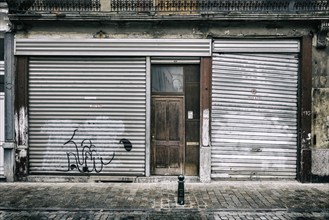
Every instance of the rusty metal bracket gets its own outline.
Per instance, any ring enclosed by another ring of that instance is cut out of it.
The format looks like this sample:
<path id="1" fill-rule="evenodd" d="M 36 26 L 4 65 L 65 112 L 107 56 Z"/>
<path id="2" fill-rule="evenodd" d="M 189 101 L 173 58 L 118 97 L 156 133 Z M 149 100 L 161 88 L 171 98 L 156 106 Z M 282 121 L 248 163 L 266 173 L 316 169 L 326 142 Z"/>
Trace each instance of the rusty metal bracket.
<path id="1" fill-rule="evenodd" d="M 326 48 L 327 44 L 327 35 L 329 31 L 329 21 L 322 21 L 318 32 L 317 35 L 317 41 L 316 48 L 318 49 L 322 49 Z"/>

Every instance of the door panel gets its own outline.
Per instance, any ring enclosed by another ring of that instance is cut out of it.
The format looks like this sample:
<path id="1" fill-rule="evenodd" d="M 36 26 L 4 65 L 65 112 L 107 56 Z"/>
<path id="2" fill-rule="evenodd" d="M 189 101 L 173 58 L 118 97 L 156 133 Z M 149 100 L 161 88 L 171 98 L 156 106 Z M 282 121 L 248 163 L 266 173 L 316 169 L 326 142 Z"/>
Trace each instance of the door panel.
<path id="1" fill-rule="evenodd" d="M 156 129 L 153 129 L 153 132 L 155 132 L 156 139 L 159 141 L 161 140 L 165 141 L 167 137 L 166 132 L 166 100 L 158 100 L 154 103 L 153 101 L 154 106 L 152 110 L 153 110 L 155 115 L 154 120 L 156 120 Z"/>
<path id="2" fill-rule="evenodd" d="M 182 117 L 182 104 L 181 100 L 175 101 L 177 100 L 168 100 L 167 116 L 168 120 L 168 124 L 169 140 L 172 141 L 180 141 L 181 137 L 180 137 L 182 132 L 180 132 L 180 128 L 181 130 L 179 123 L 181 123 L 180 117 Z"/>
<path id="3" fill-rule="evenodd" d="M 197 176 L 199 173 L 199 153 L 200 145 L 199 141 L 200 137 L 200 66 L 196 65 L 189 65 L 184 68 L 185 86 L 185 140 L 186 144 L 185 151 L 185 175 L 193 176 Z"/>
<path id="4" fill-rule="evenodd" d="M 183 173 L 183 164 L 184 156 L 183 158 L 184 146 L 184 116 L 183 112 L 184 106 L 183 97 L 153 97 L 152 100 L 152 174 L 159 175 L 177 175 Z"/>

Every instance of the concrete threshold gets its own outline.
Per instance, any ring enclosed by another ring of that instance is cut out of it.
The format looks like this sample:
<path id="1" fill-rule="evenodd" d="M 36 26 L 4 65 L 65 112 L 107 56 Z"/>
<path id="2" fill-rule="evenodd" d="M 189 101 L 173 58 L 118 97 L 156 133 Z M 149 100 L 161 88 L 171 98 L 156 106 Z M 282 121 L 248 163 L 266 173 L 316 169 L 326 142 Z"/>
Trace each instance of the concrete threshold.
<path id="1" fill-rule="evenodd" d="M 27 178 L 27 182 L 35 182 L 58 183 L 69 183 L 67 182 L 74 183 L 116 183 L 114 182 L 122 183 L 170 183 L 178 181 L 178 176 L 152 176 L 148 177 L 126 176 L 67 176 L 47 175 L 29 175 Z M 195 176 L 185 176 L 185 183 L 199 183 L 200 181 L 199 177 Z"/>

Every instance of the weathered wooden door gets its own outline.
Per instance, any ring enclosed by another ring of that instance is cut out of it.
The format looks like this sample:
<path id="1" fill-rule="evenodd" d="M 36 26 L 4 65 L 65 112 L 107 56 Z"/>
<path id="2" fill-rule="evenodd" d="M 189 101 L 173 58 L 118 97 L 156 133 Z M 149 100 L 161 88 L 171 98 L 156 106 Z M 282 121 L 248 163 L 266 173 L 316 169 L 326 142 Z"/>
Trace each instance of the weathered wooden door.
<path id="1" fill-rule="evenodd" d="M 152 173 L 156 175 L 177 175 L 183 173 L 184 165 L 184 141 L 185 137 L 184 120 L 184 97 L 157 96 L 159 97 L 152 97 L 152 131 L 151 135 L 152 141 Z"/>
<path id="2" fill-rule="evenodd" d="M 152 91 L 151 130 L 152 144 L 151 149 L 151 171 L 153 175 L 176 175 L 181 174 L 193 176 L 198 175 L 199 160 L 200 114 L 200 82 L 199 65 L 171 65 L 159 64 L 157 65 L 152 65 L 151 74 L 152 72 Z"/>

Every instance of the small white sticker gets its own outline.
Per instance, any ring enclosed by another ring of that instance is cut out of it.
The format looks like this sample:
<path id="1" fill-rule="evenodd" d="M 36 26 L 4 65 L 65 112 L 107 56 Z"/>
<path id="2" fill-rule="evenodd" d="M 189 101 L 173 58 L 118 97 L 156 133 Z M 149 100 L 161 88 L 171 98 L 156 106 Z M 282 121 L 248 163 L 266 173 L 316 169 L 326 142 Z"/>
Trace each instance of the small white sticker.
<path id="1" fill-rule="evenodd" d="M 193 119 L 193 111 L 188 111 L 188 119 Z"/>
<path id="2" fill-rule="evenodd" d="M 84 97 L 84 99 L 95 100 L 98 98 L 96 97 Z"/>

